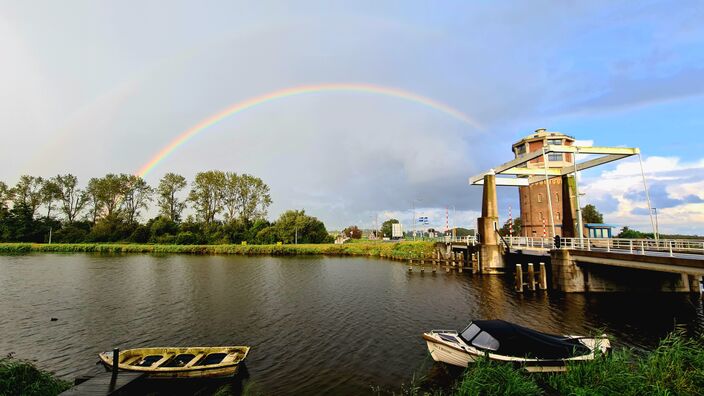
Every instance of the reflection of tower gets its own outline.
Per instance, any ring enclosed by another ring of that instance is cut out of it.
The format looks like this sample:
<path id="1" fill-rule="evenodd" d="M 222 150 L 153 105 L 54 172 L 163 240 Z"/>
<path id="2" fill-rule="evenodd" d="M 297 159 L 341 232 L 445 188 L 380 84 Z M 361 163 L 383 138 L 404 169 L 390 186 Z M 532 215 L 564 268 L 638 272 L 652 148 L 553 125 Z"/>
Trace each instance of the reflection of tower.
<path id="1" fill-rule="evenodd" d="M 549 179 L 550 187 L 550 197 L 548 197 L 548 189 L 544 177 L 529 177 L 530 185 L 519 187 L 520 214 L 522 222 L 522 235 L 532 237 L 543 237 L 543 223 L 550 223 L 550 202 L 552 206 L 552 213 L 555 225 L 555 231 L 556 235 L 569 236 L 575 235 L 573 229 L 562 229 L 563 222 L 573 224 L 574 215 L 572 212 L 575 205 L 563 205 L 563 180 L 567 181 L 573 179 L 565 177 L 556 177 Z M 546 145 L 556 145 L 573 146 L 575 138 L 558 132 L 549 132 L 544 129 L 537 129 L 535 133 L 525 137 L 512 146 L 515 157 L 518 158 L 528 153 L 542 150 Z M 548 167 L 560 169 L 572 165 L 574 160 L 572 153 L 547 153 Z M 542 155 L 526 163 L 526 167 L 541 169 L 545 166 Z M 574 199 L 572 191 L 567 185 L 565 190 L 570 191 L 568 204 Z M 562 213 L 565 207 L 570 208 L 568 213 Z"/>

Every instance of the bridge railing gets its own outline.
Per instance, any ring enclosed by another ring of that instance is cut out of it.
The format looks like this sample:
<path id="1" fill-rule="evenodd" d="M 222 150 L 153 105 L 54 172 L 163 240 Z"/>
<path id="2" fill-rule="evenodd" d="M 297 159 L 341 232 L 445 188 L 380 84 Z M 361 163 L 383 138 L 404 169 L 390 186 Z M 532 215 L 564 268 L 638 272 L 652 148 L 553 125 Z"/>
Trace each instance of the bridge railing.
<path id="1" fill-rule="evenodd" d="M 478 241 L 476 236 L 454 236 L 456 237 L 448 236 L 443 236 L 438 238 L 438 241 L 442 241 L 448 243 L 465 243 L 469 245 L 475 245 L 479 242 Z"/>
<path id="2" fill-rule="evenodd" d="M 510 248 L 519 247 L 533 248 L 544 249 L 554 249 L 554 238 L 523 237 L 517 237 L 504 237 L 504 239 Z"/>
<path id="3" fill-rule="evenodd" d="M 594 250 L 619 251 L 626 251 L 633 254 L 645 254 L 645 252 L 665 252 L 672 256 L 677 253 L 704 254 L 704 241 L 691 239 L 636 239 L 614 238 L 561 238 L 560 249 Z M 510 248 L 555 249 L 554 238 L 518 237 L 505 238 Z"/>
<path id="4" fill-rule="evenodd" d="M 636 253 L 645 254 L 645 252 L 665 252 L 672 256 L 677 253 L 704 254 L 704 241 L 691 239 L 636 239 L 614 238 L 575 238 L 562 238 L 561 249 L 576 249 L 589 250 L 596 249 L 609 251 L 613 250 L 624 251 L 634 254 Z"/>

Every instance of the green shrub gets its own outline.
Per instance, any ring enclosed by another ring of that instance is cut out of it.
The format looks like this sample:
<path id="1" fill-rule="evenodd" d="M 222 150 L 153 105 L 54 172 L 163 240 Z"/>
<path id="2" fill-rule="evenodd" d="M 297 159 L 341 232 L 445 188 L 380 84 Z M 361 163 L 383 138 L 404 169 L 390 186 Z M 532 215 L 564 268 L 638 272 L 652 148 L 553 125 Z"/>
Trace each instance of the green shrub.
<path id="1" fill-rule="evenodd" d="M 31 363 L 7 357 L 0 359 L 0 395 L 45 396 L 49 396 L 56 395 L 70 388 L 71 384 L 55 377 L 50 373 L 40 370 Z"/>

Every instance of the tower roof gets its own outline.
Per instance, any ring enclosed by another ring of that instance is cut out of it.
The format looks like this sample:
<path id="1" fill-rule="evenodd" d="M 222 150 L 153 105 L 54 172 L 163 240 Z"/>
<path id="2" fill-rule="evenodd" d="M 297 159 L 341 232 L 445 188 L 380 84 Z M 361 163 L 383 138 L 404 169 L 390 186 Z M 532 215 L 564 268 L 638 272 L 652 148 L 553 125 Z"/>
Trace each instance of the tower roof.
<path id="1" fill-rule="evenodd" d="M 528 135 L 524 137 L 520 140 L 512 145 L 513 147 L 524 144 L 527 142 L 542 140 L 546 138 L 551 139 L 565 139 L 572 142 L 576 141 L 574 137 L 559 132 L 547 131 L 544 127 L 536 130 L 533 134 Z"/>

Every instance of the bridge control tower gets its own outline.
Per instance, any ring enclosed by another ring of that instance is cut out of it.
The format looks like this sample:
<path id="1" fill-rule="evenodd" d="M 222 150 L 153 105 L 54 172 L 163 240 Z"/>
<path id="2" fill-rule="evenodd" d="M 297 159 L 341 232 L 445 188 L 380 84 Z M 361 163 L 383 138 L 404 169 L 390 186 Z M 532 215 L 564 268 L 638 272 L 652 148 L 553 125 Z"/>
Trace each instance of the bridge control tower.
<path id="1" fill-rule="evenodd" d="M 572 175 L 549 179 L 550 189 L 545 179 L 530 180 L 530 184 L 519 187 L 520 215 L 522 223 L 522 236 L 531 237 L 553 237 L 551 224 L 555 224 L 555 234 L 567 237 L 574 237 L 576 212 L 574 184 Z M 573 146 L 575 138 L 559 132 L 549 132 L 544 129 L 538 129 L 532 134 L 525 137 L 513 144 L 512 149 L 516 159 L 523 157 L 531 153 L 540 152 L 549 145 Z M 532 159 L 525 164 L 526 168 L 539 170 L 547 168 L 551 170 L 569 167 L 574 165 L 574 155 L 570 153 L 553 152 L 548 154 L 547 167 L 542 155 Z M 529 179 L 528 174 L 519 177 Z"/>

